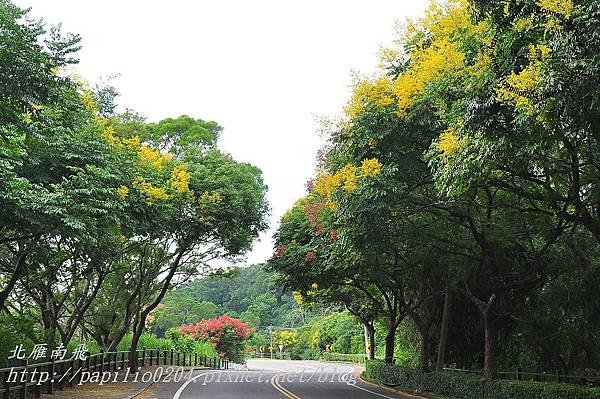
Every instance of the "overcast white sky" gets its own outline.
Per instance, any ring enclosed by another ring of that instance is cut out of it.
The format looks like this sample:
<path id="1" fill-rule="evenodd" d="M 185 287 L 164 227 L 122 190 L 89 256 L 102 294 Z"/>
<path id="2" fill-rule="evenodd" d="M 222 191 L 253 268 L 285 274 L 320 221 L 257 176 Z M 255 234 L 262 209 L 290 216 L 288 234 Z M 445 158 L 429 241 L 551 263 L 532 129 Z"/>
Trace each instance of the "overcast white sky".
<path id="1" fill-rule="evenodd" d="M 301 1 L 265 0 L 246 1 L 122 0 L 85 1 L 79 0 L 12 0 L 20 7 L 32 7 L 31 15 L 53 24 L 62 22 L 64 32 L 80 33 L 83 38 L 78 73 L 91 82 L 110 75 L 119 74 L 114 84 L 121 93 L 119 103 L 137 111 L 152 121 L 184 114 L 197 118 L 216 121 L 225 129 L 218 145 L 238 160 L 249 162 L 261 168 L 269 189 L 268 198 L 272 208 L 271 229 L 261 237 L 248 257 L 248 263 L 263 262 L 273 253 L 271 237 L 283 212 L 297 199 L 305 194 L 304 183 L 313 175 L 316 152 L 320 144 L 315 116 L 338 116 L 350 93 L 352 71 L 370 74 L 376 69 L 378 48 L 393 39 L 395 21 L 420 15 L 426 8 L 427 0 L 305 0 Z"/>

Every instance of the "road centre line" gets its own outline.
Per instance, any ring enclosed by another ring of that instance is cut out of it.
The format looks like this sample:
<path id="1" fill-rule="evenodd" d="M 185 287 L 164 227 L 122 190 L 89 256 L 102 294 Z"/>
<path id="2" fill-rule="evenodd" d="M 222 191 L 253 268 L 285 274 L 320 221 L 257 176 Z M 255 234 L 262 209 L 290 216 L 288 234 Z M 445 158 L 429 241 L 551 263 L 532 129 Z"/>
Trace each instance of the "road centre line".
<path id="1" fill-rule="evenodd" d="M 291 372 L 284 372 L 279 374 L 274 375 L 271 380 L 271 385 L 288 399 L 302 399 L 301 397 L 288 390 L 282 386 L 278 379 Z M 178 389 L 172 399 L 180 399 L 181 395 L 188 385 L 196 381 L 200 377 L 213 374 L 226 372 L 228 370 L 219 370 L 199 374 L 185 381 Z M 395 398 L 376 392 L 370 390 L 357 385 L 356 383 L 350 383 L 347 377 L 349 373 L 342 377 L 345 384 L 377 396 L 388 399 L 395 399 Z M 351 372 L 355 370 L 353 367 Z"/>
<path id="2" fill-rule="evenodd" d="M 278 374 L 273 376 L 271 380 L 271 385 L 288 399 L 301 399 L 301 398 L 293 393 L 282 386 L 278 380 L 278 378 L 286 374 L 284 373 L 280 374 Z"/>

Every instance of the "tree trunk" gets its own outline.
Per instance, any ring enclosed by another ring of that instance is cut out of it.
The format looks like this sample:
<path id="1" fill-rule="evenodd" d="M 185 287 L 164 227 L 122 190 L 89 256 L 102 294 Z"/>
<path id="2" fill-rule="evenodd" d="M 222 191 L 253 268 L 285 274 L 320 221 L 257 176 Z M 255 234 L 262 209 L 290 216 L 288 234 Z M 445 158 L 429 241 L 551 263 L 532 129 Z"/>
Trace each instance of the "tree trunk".
<path id="1" fill-rule="evenodd" d="M 24 273 L 26 268 L 26 252 L 23 245 L 19 243 L 18 248 L 18 253 L 17 258 L 15 262 L 15 267 L 11 276 L 2 290 L 0 290 L 0 309 L 5 309 L 5 303 L 13 289 L 14 289 L 18 281 Z"/>
<path id="2" fill-rule="evenodd" d="M 493 381 L 497 378 L 497 365 L 498 337 L 498 331 L 495 318 L 490 306 L 483 315 L 485 338 L 484 372 L 487 383 Z"/>
<path id="3" fill-rule="evenodd" d="M 365 345 L 367 357 L 369 360 L 373 360 L 375 357 L 375 331 L 374 326 L 370 324 L 364 323 L 364 327 Z"/>
<path id="4" fill-rule="evenodd" d="M 129 356 L 129 366 L 132 371 L 137 371 L 137 346 L 144 329 L 147 317 L 150 313 L 153 310 L 158 306 L 166 294 L 171 285 L 171 281 L 176 271 L 187 248 L 187 246 L 181 246 L 175 259 L 172 263 L 168 274 L 162 282 L 162 286 L 155 300 L 141 311 L 137 320 L 137 324 L 134 323 L 134 327 Z"/>
<path id="5" fill-rule="evenodd" d="M 142 335 L 145 322 L 145 318 L 144 320 L 140 320 L 138 325 L 134 329 L 132 335 L 132 339 L 130 349 L 128 356 L 128 360 L 130 369 L 133 372 L 137 371 L 137 348 L 141 335 Z"/>
<path id="6" fill-rule="evenodd" d="M 429 329 L 420 329 L 420 369 L 423 373 L 429 371 L 429 362 L 430 350 Z"/>
<path id="7" fill-rule="evenodd" d="M 442 371 L 445 366 L 445 360 L 447 341 L 450 308 L 451 304 L 451 295 L 450 288 L 451 287 L 447 286 L 445 295 L 443 312 L 441 326 L 436 365 L 436 371 Z"/>
<path id="8" fill-rule="evenodd" d="M 389 364 L 393 364 L 394 356 L 394 355 L 396 328 L 391 327 L 393 328 L 388 329 L 388 332 L 385 339 L 385 362 Z"/>

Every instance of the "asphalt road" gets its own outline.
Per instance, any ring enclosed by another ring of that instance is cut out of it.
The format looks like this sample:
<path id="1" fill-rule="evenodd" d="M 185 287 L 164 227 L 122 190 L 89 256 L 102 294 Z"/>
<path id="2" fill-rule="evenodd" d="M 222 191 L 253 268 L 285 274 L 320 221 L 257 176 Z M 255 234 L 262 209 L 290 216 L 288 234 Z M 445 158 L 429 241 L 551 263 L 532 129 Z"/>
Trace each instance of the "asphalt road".
<path id="1" fill-rule="evenodd" d="M 221 399 L 243 398 L 248 399 L 310 399 L 331 398 L 354 399 L 381 398 L 395 399 L 400 398 L 407 399 L 408 397 L 362 382 L 358 379 L 361 369 L 356 365 L 310 361 L 293 361 L 262 359 L 258 360 L 249 360 L 245 366 L 239 366 L 234 370 L 201 370 L 183 373 L 182 378 L 175 382 L 170 379 L 155 383 L 138 398 L 149 399 L 198 399 L 202 398 Z"/>

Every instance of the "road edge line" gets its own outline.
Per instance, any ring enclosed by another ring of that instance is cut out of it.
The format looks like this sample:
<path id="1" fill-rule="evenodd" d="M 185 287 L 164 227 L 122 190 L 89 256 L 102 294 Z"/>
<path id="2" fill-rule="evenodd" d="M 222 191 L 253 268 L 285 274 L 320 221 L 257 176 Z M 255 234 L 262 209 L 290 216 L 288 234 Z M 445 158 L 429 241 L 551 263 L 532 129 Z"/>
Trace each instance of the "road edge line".
<path id="1" fill-rule="evenodd" d="M 368 385 L 381 388 L 390 392 L 398 393 L 414 399 L 435 399 L 435 397 L 418 395 L 415 393 L 409 392 L 395 388 L 384 385 L 372 380 L 367 379 L 364 375 L 364 371 L 358 375 L 359 380 Z"/>

